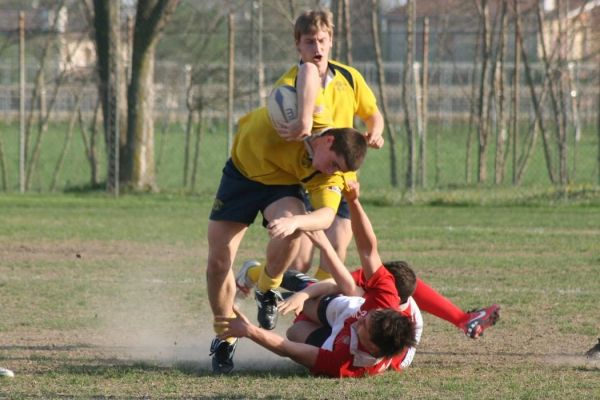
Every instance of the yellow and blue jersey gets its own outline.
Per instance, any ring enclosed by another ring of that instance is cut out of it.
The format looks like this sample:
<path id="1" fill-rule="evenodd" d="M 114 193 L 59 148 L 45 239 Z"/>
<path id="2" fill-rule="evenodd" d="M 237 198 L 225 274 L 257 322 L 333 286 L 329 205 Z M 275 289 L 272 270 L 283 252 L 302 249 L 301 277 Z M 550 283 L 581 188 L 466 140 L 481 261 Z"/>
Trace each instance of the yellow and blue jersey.
<path id="1" fill-rule="evenodd" d="M 362 120 L 366 120 L 375 114 L 378 110 L 375 96 L 361 74 L 354 68 L 338 62 L 330 61 L 328 66 L 331 79 L 321 91 L 319 99 L 322 99 L 324 107 L 332 113 L 332 127 L 337 128 L 350 127 L 354 127 L 354 116 L 359 116 Z M 276 82 L 274 86 L 289 85 L 295 87 L 299 65 L 296 65 L 291 68 Z"/>
<path id="2" fill-rule="evenodd" d="M 312 162 L 303 142 L 297 141 L 290 142 L 282 139 L 272 125 L 266 108 L 262 107 L 252 111 L 240 119 L 238 129 L 233 142 L 231 156 L 233 163 L 240 173 L 249 179 L 268 185 L 284 185 L 301 184 L 307 190 L 312 206 L 316 209 L 323 207 L 328 207 L 336 210 L 341 200 L 341 191 L 346 188 L 346 180 L 355 177 L 355 173 L 336 173 L 332 175 L 323 174 L 312 168 Z"/>

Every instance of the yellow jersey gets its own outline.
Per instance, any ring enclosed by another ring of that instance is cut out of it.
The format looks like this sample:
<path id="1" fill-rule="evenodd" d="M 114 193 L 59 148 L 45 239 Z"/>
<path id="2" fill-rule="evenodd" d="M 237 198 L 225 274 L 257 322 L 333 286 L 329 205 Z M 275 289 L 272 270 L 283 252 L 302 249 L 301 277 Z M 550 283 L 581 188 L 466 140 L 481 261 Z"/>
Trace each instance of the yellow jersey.
<path id="1" fill-rule="evenodd" d="M 282 139 L 272 125 L 266 108 L 262 107 L 252 111 L 241 118 L 238 125 L 238 130 L 233 141 L 231 156 L 233 164 L 246 178 L 268 185 L 280 185 L 301 184 L 307 191 L 312 205 L 315 209 L 327 207 L 337 210 L 341 199 L 342 192 L 346 187 L 346 180 L 355 177 L 355 172 L 343 173 L 339 172 L 332 175 L 323 174 L 313 168 L 311 159 L 303 141 L 286 141 Z M 319 126 L 322 124 L 318 122 L 313 125 Z"/>
<path id="2" fill-rule="evenodd" d="M 332 127 L 337 128 L 350 127 L 354 127 L 354 115 L 359 116 L 362 120 L 366 120 L 375 114 L 378 110 L 375 96 L 362 75 L 354 68 L 338 62 L 333 61 L 329 61 L 328 68 L 332 77 L 325 87 L 321 89 L 321 92 L 324 103 L 324 107 L 330 111 L 332 115 Z M 274 87 L 285 85 L 296 87 L 296 82 L 298 70 L 298 64 L 291 68 L 275 83 Z"/>

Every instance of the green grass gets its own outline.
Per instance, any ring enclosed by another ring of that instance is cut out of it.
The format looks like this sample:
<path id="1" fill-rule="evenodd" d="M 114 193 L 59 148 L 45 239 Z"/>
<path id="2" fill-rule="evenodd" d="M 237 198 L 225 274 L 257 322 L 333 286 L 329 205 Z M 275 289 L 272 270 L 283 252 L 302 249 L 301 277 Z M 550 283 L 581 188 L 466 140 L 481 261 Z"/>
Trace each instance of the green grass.
<path id="1" fill-rule="evenodd" d="M 365 197 L 365 206 L 377 233 L 383 259 L 408 259 L 423 279 L 465 309 L 497 302 L 503 306 L 502 320 L 479 341 L 469 340 L 452 325 L 426 314 L 424 336 L 413 364 L 407 371 L 358 380 L 333 380 L 310 377 L 304 369 L 243 341 L 236 354 L 237 372 L 227 377 L 212 376 L 208 352 L 211 316 L 205 288 L 206 224 L 212 195 L 185 196 L 174 194 L 126 195 L 116 199 L 99 193 L 0 195 L 0 366 L 14 370 L 16 378 L 0 380 L 0 398 L 63 397 L 86 398 L 350 398 L 483 399 L 596 398 L 600 392 L 600 364 L 585 359 L 582 354 L 595 343 L 600 332 L 598 312 L 600 257 L 600 202 L 596 188 L 578 188 L 578 196 L 565 197 L 547 189 L 534 191 L 523 200 L 524 193 L 465 190 L 454 193 L 421 193 L 410 199 L 405 195 L 374 190 Z M 261 226 L 252 226 L 240 249 L 237 262 L 250 257 L 263 257 L 267 236 Z M 254 305 L 250 299 L 242 305 L 253 319 Z M 355 266 L 358 260 L 352 246 L 347 263 Z M 282 332 L 291 320 L 283 317 L 277 330 Z"/>
<path id="2" fill-rule="evenodd" d="M 532 188 L 551 188 L 540 140 L 520 186 L 515 189 L 511 186 L 512 168 L 509 156 L 504 182 L 494 186 L 494 142 L 490 146 L 488 156 L 488 178 L 485 184 L 477 184 L 477 143 L 473 141 L 471 156 L 471 180 L 467 181 L 465 174 L 467 125 L 462 123 L 442 124 L 430 123 L 429 128 L 425 189 L 451 192 L 457 189 L 484 188 L 519 190 L 526 193 Z M 209 124 L 201 140 L 195 187 L 192 191 L 189 185 L 183 186 L 184 144 L 184 125 L 175 122 L 164 129 L 161 121 L 156 124 L 155 136 L 156 184 L 160 190 L 170 192 L 191 192 L 212 195 L 219 181 L 222 168 L 226 160 L 226 134 L 224 128 L 216 124 Z M 568 158 L 570 185 L 574 187 L 598 185 L 598 136 L 594 126 L 590 125 L 583 130 L 582 139 L 574 151 L 573 143 L 569 143 Z M 43 137 L 39 161 L 32 178 L 30 190 L 36 192 L 47 192 L 50 188 L 54 171 L 65 141 L 66 124 L 53 123 Z M 85 158 L 83 142 L 77 129 L 73 134 L 64 164 L 57 181 L 56 191 L 75 191 L 90 189 L 90 167 Z M 370 150 L 360 172 L 361 182 L 365 190 L 388 192 L 391 187 L 389 160 L 390 143 L 380 150 Z M 8 190 L 15 191 L 19 189 L 19 161 L 18 124 L 0 121 L 0 136 L 4 149 Z M 404 129 L 399 129 L 397 138 L 398 176 L 398 189 L 405 190 L 406 160 L 406 142 Z M 99 181 L 105 182 L 106 170 L 103 136 L 99 134 L 97 140 Z M 556 169 L 556 145 L 552 143 L 553 164 Z M 196 139 L 192 138 L 192 149 Z M 190 160 L 194 156 L 191 149 Z"/>

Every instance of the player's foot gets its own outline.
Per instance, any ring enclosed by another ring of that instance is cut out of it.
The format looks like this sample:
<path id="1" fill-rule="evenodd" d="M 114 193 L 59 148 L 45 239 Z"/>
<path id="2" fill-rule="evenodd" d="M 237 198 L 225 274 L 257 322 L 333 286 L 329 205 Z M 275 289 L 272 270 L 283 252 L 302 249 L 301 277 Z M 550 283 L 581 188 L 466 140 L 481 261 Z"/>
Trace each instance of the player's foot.
<path id="1" fill-rule="evenodd" d="M 211 344 L 210 351 L 210 356 L 212 356 L 212 368 L 214 373 L 219 374 L 228 374 L 234 369 L 233 356 L 238 342 L 238 338 L 232 343 L 218 338 L 214 338 Z"/>
<path id="2" fill-rule="evenodd" d="M 284 273 L 282 282 L 281 287 L 292 292 L 297 292 L 302 290 L 308 286 L 313 283 L 318 282 L 318 280 L 303 273 L 299 271 L 291 269 L 293 270 L 288 270 Z"/>
<path id="3" fill-rule="evenodd" d="M 283 300 L 279 292 L 272 289 L 263 293 L 257 290 L 255 292 L 255 298 L 257 303 L 258 309 L 257 319 L 260 326 L 265 329 L 270 330 L 274 329 L 277 323 L 278 315 L 278 310 L 277 303 Z"/>
<path id="4" fill-rule="evenodd" d="M 240 270 L 236 276 L 236 285 L 237 289 L 236 294 L 236 298 L 241 299 L 247 298 L 251 291 L 254 286 L 254 284 L 249 278 L 247 274 L 248 270 L 252 267 L 260 265 L 260 262 L 256 260 L 246 260 L 243 264 Z"/>
<path id="5" fill-rule="evenodd" d="M 598 338 L 598 343 L 589 350 L 586 353 L 586 357 L 589 359 L 600 359 L 600 338 Z"/>
<path id="6" fill-rule="evenodd" d="M 483 335 L 484 330 L 494 325 L 500 319 L 500 305 L 494 304 L 486 308 L 472 310 L 468 312 L 468 318 L 461 327 L 467 336 L 473 339 L 476 339 Z"/>

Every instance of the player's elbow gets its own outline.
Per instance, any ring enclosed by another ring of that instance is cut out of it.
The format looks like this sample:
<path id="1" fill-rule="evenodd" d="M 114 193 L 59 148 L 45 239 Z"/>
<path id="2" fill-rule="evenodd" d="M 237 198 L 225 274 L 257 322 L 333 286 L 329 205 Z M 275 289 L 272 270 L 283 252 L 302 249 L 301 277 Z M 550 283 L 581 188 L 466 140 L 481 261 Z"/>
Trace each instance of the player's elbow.
<path id="1" fill-rule="evenodd" d="M 320 229 L 324 230 L 329 228 L 333 223 L 336 215 L 336 211 L 331 208 L 327 207 L 324 207 L 321 211 L 319 221 Z"/>

